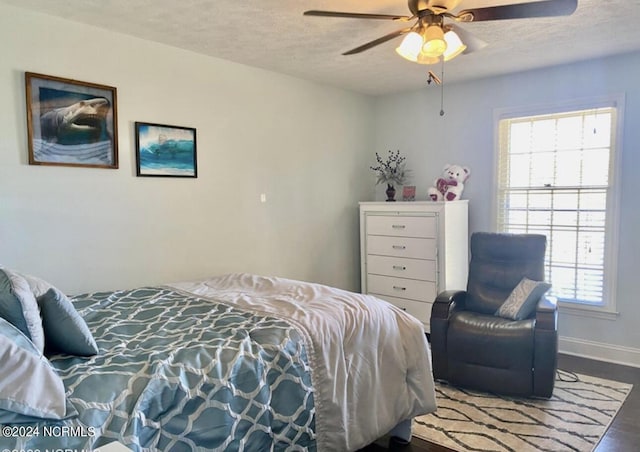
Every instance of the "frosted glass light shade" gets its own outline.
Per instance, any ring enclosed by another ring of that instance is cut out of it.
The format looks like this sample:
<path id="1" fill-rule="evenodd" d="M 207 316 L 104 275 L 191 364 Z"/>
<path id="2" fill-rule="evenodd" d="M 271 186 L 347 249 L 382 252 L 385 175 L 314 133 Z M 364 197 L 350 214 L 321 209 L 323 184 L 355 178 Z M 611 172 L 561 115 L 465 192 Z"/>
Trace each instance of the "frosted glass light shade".
<path id="1" fill-rule="evenodd" d="M 447 48 L 443 54 L 444 61 L 448 61 L 454 58 L 464 51 L 467 47 L 461 40 L 457 34 L 453 30 L 449 30 L 448 32 L 444 34 L 444 38 L 447 44 Z"/>
<path id="2" fill-rule="evenodd" d="M 441 58 L 439 57 L 435 57 L 426 55 L 422 52 L 421 51 L 417 58 L 416 63 L 428 65 L 429 64 L 435 64 L 439 62 L 440 62 Z"/>
<path id="3" fill-rule="evenodd" d="M 424 43 L 422 47 L 422 53 L 430 57 L 438 57 L 444 53 L 447 48 L 447 44 L 444 38 L 444 33 L 441 27 L 437 25 L 431 25 L 426 30 L 424 34 Z"/>
<path id="4" fill-rule="evenodd" d="M 401 56 L 409 61 L 416 62 L 419 54 L 421 50 L 423 43 L 423 39 L 421 35 L 416 32 L 411 31 L 407 34 L 402 41 L 400 45 L 396 48 L 396 52 Z"/>

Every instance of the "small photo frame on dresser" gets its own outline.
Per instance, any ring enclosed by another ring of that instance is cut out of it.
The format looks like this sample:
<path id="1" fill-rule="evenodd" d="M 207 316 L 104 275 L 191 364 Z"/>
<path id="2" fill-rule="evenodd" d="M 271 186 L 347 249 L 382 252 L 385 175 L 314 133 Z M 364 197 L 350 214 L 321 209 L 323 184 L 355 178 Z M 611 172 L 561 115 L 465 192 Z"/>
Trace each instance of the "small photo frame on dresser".
<path id="1" fill-rule="evenodd" d="M 403 186 L 403 188 L 402 197 L 403 201 L 415 201 L 416 186 Z"/>

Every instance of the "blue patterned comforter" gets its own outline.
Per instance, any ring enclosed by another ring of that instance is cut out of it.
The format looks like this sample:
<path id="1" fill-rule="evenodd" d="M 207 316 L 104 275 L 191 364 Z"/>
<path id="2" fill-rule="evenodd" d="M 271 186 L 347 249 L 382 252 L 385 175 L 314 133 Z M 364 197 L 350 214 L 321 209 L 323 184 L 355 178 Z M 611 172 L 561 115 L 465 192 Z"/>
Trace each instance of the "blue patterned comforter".
<path id="1" fill-rule="evenodd" d="M 0 438 L 0 449 L 61 449 L 90 450 L 117 439 L 135 451 L 152 450 L 172 451 L 212 450 L 316 450 L 316 413 L 313 388 L 306 350 L 300 334 L 291 324 L 275 317 L 240 309 L 205 297 L 189 296 L 167 287 L 150 287 L 126 291 L 96 293 L 75 297 L 74 303 L 93 333 L 101 353 L 89 359 L 59 355 L 51 358 L 51 362 L 63 379 L 69 399 L 79 412 L 78 418 L 47 425 L 66 427 L 46 431 L 41 428 L 38 435 L 30 438 Z"/>

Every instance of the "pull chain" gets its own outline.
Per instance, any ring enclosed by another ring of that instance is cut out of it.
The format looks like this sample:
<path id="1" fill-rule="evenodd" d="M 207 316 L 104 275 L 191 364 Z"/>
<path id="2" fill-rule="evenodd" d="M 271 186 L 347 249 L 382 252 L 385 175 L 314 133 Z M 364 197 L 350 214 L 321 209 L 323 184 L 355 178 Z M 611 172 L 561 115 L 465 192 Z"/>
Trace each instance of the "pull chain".
<path id="1" fill-rule="evenodd" d="M 427 82 L 429 85 L 433 82 L 440 86 L 441 90 L 441 103 L 440 116 L 444 116 L 445 112 L 444 111 L 444 88 L 443 84 L 444 78 L 444 61 L 442 61 L 441 74 L 440 79 L 432 70 L 428 71 L 428 75 Z"/>
<path id="2" fill-rule="evenodd" d="M 444 66 L 444 60 L 442 60 L 441 67 L 441 82 L 440 86 L 441 90 L 441 105 L 440 116 L 444 116 L 445 112 L 444 111 Z"/>

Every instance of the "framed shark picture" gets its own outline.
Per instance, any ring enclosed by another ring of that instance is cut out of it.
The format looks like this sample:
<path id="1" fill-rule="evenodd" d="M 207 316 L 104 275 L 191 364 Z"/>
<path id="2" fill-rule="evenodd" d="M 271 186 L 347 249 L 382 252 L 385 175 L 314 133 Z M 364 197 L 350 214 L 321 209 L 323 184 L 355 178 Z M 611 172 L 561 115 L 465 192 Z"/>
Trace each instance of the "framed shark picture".
<path id="1" fill-rule="evenodd" d="M 141 122 L 135 122 L 137 176 L 174 177 L 197 177 L 196 138 L 196 128 Z"/>
<path id="2" fill-rule="evenodd" d="M 34 73 L 26 72 L 25 76 L 29 159 L 30 165 L 48 165 L 71 166 L 118 169 L 117 112 L 117 91 L 115 87 Z"/>

